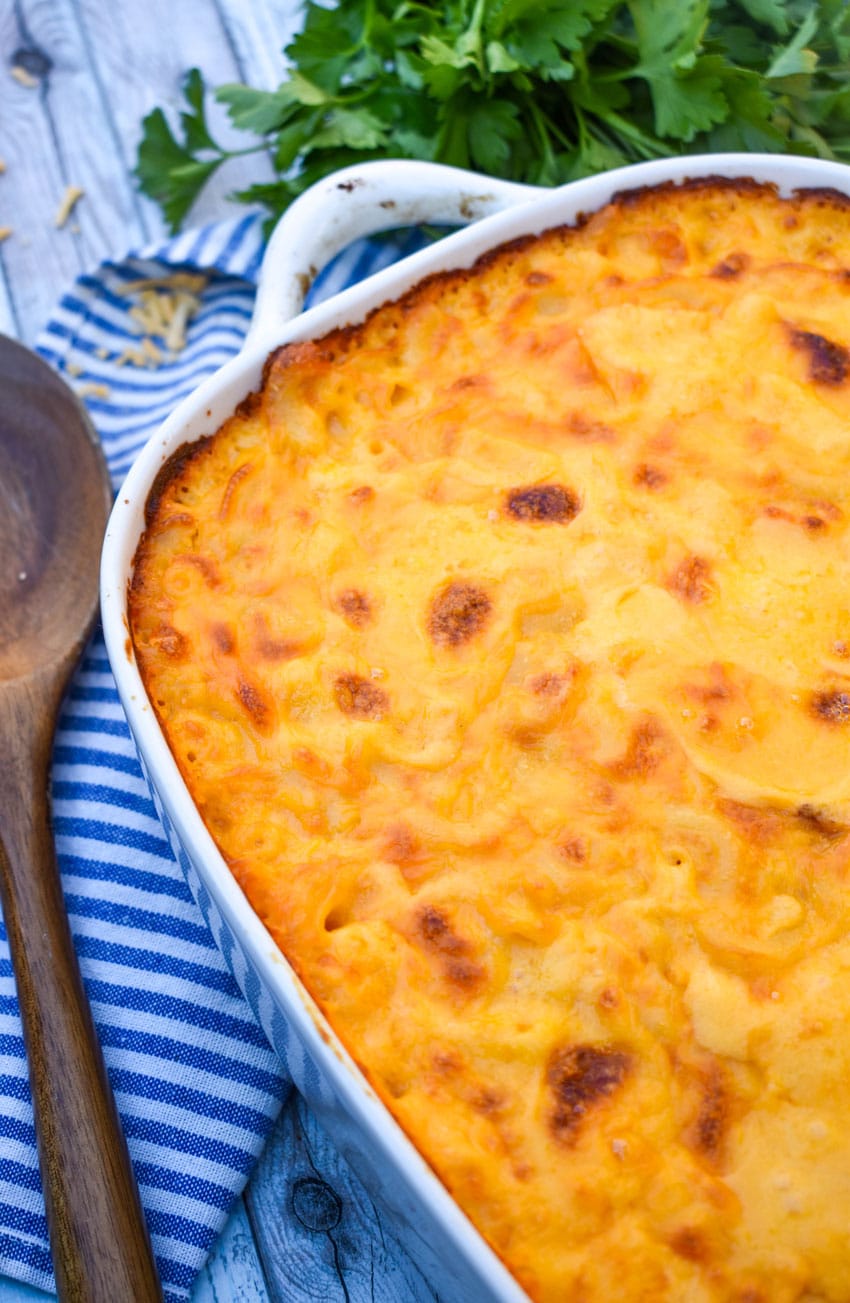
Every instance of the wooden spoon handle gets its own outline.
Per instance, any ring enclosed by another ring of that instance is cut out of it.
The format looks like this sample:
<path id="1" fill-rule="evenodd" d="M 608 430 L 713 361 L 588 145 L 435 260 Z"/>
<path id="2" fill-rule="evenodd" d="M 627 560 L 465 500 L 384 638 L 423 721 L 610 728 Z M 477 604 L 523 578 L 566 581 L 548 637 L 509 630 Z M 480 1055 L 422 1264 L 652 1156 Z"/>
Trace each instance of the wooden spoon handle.
<path id="1" fill-rule="evenodd" d="M 52 729 L 42 702 L 16 700 L 0 702 L 0 721 L 5 753 L 0 764 L 0 895 L 15 974 L 28 1058 L 49 1234 L 59 1298 L 75 1303 L 150 1303 L 163 1297 L 132 1169 L 82 983 L 68 923 L 49 822 L 46 791 Z M 32 726 L 36 711 L 42 726 Z"/>

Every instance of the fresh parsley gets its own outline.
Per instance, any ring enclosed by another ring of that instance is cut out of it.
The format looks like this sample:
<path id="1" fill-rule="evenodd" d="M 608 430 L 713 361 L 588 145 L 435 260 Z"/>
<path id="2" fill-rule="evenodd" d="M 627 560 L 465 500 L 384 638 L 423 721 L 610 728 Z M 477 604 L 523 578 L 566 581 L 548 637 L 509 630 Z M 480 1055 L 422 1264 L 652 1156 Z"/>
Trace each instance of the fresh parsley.
<path id="1" fill-rule="evenodd" d="M 365 160 L 391 156 L 439 161 L 529 183 L 553 185 L 627 162 L 694 151 L 761 150 L 850 160 L 850 4 L 842 0 L 454 0 L 438 5 L 410 0 L 340 0 L 332 9 L 307 0 L 303 28 L 287 48 L 288 76 L 274 92 L 231 83 L 214 91 L 235 126 L 255 139 L 242 151 L 224 150 L 212 136 L 205 115 L 206 87 L 197 68 L 188 72 L 183 85 L 185 104 L 175 130 L 160 108 L 147 115 L 138 155 L 137 174 L 142 190 L 159 202 L 172 229 L 177 229 L 209 177 L 236 154 L 264 150 L 270 156 L 277 179 L 241 190 L 238 200 L 264 205 L 275 219 L 302 190 L 332 170 Z"/>

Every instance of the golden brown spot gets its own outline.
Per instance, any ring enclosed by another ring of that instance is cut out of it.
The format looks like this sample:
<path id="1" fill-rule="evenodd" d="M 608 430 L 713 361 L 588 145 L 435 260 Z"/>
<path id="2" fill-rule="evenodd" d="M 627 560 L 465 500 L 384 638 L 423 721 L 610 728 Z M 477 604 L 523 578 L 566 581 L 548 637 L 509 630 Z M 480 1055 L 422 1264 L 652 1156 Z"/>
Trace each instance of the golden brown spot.
<path id="1" fill-rule="evenodd" d="M 232 630 L 226 624 L 220 623 L 215 623 L 210 626 L 210 637 L 217 650 L 226 655 L 230 654 L 234 651 L 235 641 Z"/>
<path id="2" fill-rule="evenodd" d="M 484 377 L 477 375 L 468 375 L 460 377 L 450 385 L 450 390 L 455 391 L 463 391 L 463 390 L 476 387 L 486 382 Z"/>
<path id="3" fill-rule="evenodd" d="M 292 658 L 300 653 L 302 647 L 296 641 L 289 639 L 281 639 L 273 637 L 263 614 L 258 612 L 254 618 L 254 646 L 257 655 L 260 659 L 273 662 Z"/>
<path id="4" fill-rule="evenodd" d="M 449 1075 L 460 1071 L 463 1066 L 463 1060 L 455 1049 L 433 1051 L 432 1058 L 432 1065 L 440 1075 Z"/>
<path id="5" fill-rule="evenodd" d="M 503 1093 L 491 1087 L 485 1086 L 478 1090 L 472 1101 L 473 1108 L 486 1116 L 497 1112 L 504 1106 L 505 1098 Z"/>
<path id="6" fill-rule="evenodd" d="M 612 442 L 615 436 L 614 430 L 607 424 L 594 418 L 588 417 L 583 413 L 574 411 L 568 416 L 567 427 L 570 433 L 586 439 L 591 442 Z"/>
<path id="7" fill-rule="evenodd" d="M 486 977 L 486 970 L 481 964 L 469 959 L 460 958 L 447 960 L 444 968 L 445 976 L 449 981 L 465 990 L 470 990 L 480 985 Z"/>
<path id="8" fill-rule="evenodd" d="M 775 837 L 781 829 L 781 820 L 777 812 L 763 807 L 758 807 L 730 800 L 722 800 L 719 804 L 720 811 L 742 829 L 748 840 L 756 844 L 765 842 Z"/>
<path id="9" fill-rule="evenodd" d="M 465 954 L 470 950 L 469 942 L 456 934 L 444 912 L 432 905 L 423 905 L 419 911 L 416 921 L 416 927 L 419 935 L 428 948 L 443 954 L 453 956 Z"/>
<path id="10" fill-rule="evenodd" d="M 684 1227 L 674 1232 L 669 1241 L 671 1249 L 679 1256 L 691 1262 L 705 1262 L 709 1255 L 709 1249 L 703 1234 L 699 1229 L 691 1227 Z"/>
<path id="11" fill-rule="evenodd" d="M 554 279 L 552 275 L 544 272 L 531 270 L 525 278 L 525 283 L 529 286 L 533 287 L 546 285 L 551 283 Z"/>
<path id="12" fill-rule="evenodd" d="M 652 234 L 651 242 L 654 250 L 665 262 L 680 265 L 688 261 L 687 249 L 678 229 L 671 227 L 656 230 Z"/>
<path id="13" fill-rule="evenodd" d="M 561 697 L 571 682 L 569 676 L 552 672 L 546 672 L 532 678 L 529 685 L 532 692 L 537 696 L 552 697 Z"/>
<path id="14" fill-rule="evenodd" d="M 259 411 L 262 405 L 262 394 L 258 391 L 253 391 L 237 404 L 235 411 L 235 415 L 248 418 L 255 416 Z"/>
<path id="15" fill-rule="evenodd" d="M 580 1044 L 557 1049 L 550 1055 L 547 1067 L 547 1082 L 554 1096 L 554 1105 L 549 1117 L 549 1124 L 556 1139 L 568 1143 L 572 1143 L 586 1113 L 617 1090 L 631 1069 L 632 1063 L 631 1056 L 625 1052 L 602 1046 Z"/>
<path id="16" fill-rule="evenodd" d="M 492 605 L 489 595 L 482 587 L 465 581 L 453 580 L 443 587 L 432 599 L 429 613 L 428 628 L 431 638 L 437 646 L 456 647 L 470 640 L 483 629 L 490 616 Z"/>
<path id="17" fill-rule="evenodd" d="M 815 717 L 829 724 L 846 724 L 850 719 L 850 693 L 836 689 L 817 692 L 811 697 L 811 710 Z"/>
<path id="18" fill-rule="evenodd" d="M 337 705 L 344 714 L 356 718 L 380 721 L 389 710 L 389 699 L 385 690 L 372 681 L 351 673 L 345 673 L 337 677 L 334 684 L 334 692 Z"/>
<path id="19" fill-rule="evenodd" d="M 506 730 L 508 737 L 520 748 L 527 751 L 533 751 L 541 745 L 544 735 L 543 729 L 527 725 L 514 725 Z"/>
<path id="20" fill-rule="evenodd" d="M 840 519 L 842 512 L 832 504 L 825 502 L 818 502 L 804 515 L 798 516 L 788 509 L 775 504 L 771 504 L 763 508 L 763 514 L 772 519 L 780 519 L 801 526 L 810 532 L 817 532 L 827 528 L 828 520 Z"/>
<path id="21" fill-rule="evenodd" d="M 368 485 L 363 485 L 351 491 L 349 496 L 354 504 L 359 505 L 367 503 L 374 499 L 375 495 L 375 491 L 373 487 Z"/>
<path id="22" fill-rule="evenodd" d="M 400 865 L 412 862 L 418 855 L 420 848 L 417 840 L 409 827 L 402 822 L 391 826 L 387 829 L 383 852 L 386 859 L 393 863 Z"/>
<path id="23" fill-rule="evenodd" d="M 834 841 L 845 835 L 848 830 L 846 825 L 830 818 L 823 812 L 808 804 L 803 804 L 796 809 L 796 817 L 812 832 L 827 841 Z"/>
<path id="24" fill-rule="evenodd" d="M 813 382 L 831 386 L 842 385 L 850 373 L 850 351 L 844 346 L 829 340 L 816 333 L 791 327 L 789 330 L 792 347 L 807 354 L 809 363 L 809 377 Z"/>
<path id="25" fill-rule="evenodd" d="M 850 655 L 850 645 L 845 639 L 838 639 L 832 645 L 832 654 L 841 659 L 847 659 Z"/>
<path id="26" fill-rule="evenodd" d="M 457 934 L 443 911 L 434 906 L 426 905 L 419 910 L 415 922 L 417 934 L 428 950 L 441 957 L 443 964 L 443 974 L 448 981 L 468 992 L 480 985 L 486 976 L 486 968 L 470 957 L 471 946 L 468 940 Z"/>
<path id="27" fill-rule="evenodd" d="M 796 518 L 793 513 L 786 509 L 774 504 L 769 504 L 763 510 L 763 514 L 772 519 L 781 519 L 792 523 L 796 523 Z"/>
<path id="28" fill-rule="evenodd" d="M 708 679 L 707 683 L 688 684 L 684 685 L 684 693 L 689 698 L 705 705 L 730 700 L 733 695 L 733 689 L 723 666 L 717 662 L 713 662 L 708 668 Z"/>
<path id="29" fill-rule="evenodd" d="M 648 464 L 644 463 L 636 468 L 633 478 L 635 485 L 653 490 L 657 490 L 663 487 L 668 481 L 666 473 L 658 468 Z"/>
<path id="30" fill-rule="evenodd" d="M 711 594 L 711 568 L 709 562 L 695 555 L 687 557 L 679 564 L 666 581 L 666 585 L 673 594 L 692 604 L 699 604 L 707 600 Z"/>
<path id="31" fill-rule="evenodd" d="M 719 1070 L 715 1068 L 709 1072 L 703 1083 L 703 1091 L 693 1133 L 694 1146 L 710 1159 L 716 1159 L 720 1153 L 729 1116 L 729 1103 L 724 1083 Z"/>
<path id="32" fill-rule="evenodd" d="M 751 262 L 750 256 L 743 252 L 732 252 L 715 266 L 709 274 L 714 278 L 727 280 L 738 278 Z"/>
<path id="33" fill-rule="evenodd" d="M 616 1009 L 620 1003 L 620 998 L 618 992 L 612 988 L 605 988 L 600 994 L 598 998 L 598 1003 L 601 1008 L 608 1010 Z"/>
<path id="34" fill-rule="evenodd" d="M 271 714 L 270 704 L 261 690 L 244 678 L 239 678 L 237 685 L 237 697 L 241 705 L 257 727 L 262 728 L 266 725 Z"/>
<path id="35" fill-rule="evenodd" d="M 253 466 L 249 463 L 243 463 L 233 473 L 228 481 L 223 494 L 218 513 L 220 521 L 228 516 L 235 491 L 239 484 L 250 474 Z"/>
<path id="36" fill-rule="evenodd" d="M 567 839 L 558 846 L 558 853 L 561 858 L 573 863 L 582 863 L 586 860 L 587 854 L 587 849 L 584 840 L 580 837 L 573 837 Z"/>
<path id="37" fill-rule="evenodd" d="M 576 493 L 561 485 L 537 485 L 509 490 L 506 500 L 507 511 L 516 520 L 525 522 L 546 523 L 568 523 L 578 514 L 581 504 Z"/>
<path id="38" fill-rule="evenodd" d="M 165 623 L 161 623 L 156 631 L 151 637 L 150 642 L 154 647 L 158 647 L 163 654 L 172 658 L 180 658 L 186 655 L 189 646 L 187 638 L 174 627 Z"/>
<path id="39" fill-rule="evenodd" d="M 641 778 L 656 770 L 670 748 L 666 735 L 658 722 L 650 717 L 635 725 L 624 756 L 611 767 L 619 777 L 630 779 Z"/>
<path id="40" fill-rule="evenodd" d="M 356 589 L 347 589 L 340 593 L 335 600 L 335 606 L 349 625 L 354 628 L 362 628 L 369 623 L 372 617 L 372 610 L 370 600 L 366 594 Z"/>
<path id="41" fill-rule="evenodd" d="M 191 473 L 192 465 L 208 455 L 213 436 L 209 435 L 194 442 L 181 445 L 165 462 L 156 474 L 145 504 L 145 523 L 148 528 L 154 526 L 156 518 L 167 495 L 187 491 L 187 485 L 180 482 L 180 476 L 187 470 Z"/>

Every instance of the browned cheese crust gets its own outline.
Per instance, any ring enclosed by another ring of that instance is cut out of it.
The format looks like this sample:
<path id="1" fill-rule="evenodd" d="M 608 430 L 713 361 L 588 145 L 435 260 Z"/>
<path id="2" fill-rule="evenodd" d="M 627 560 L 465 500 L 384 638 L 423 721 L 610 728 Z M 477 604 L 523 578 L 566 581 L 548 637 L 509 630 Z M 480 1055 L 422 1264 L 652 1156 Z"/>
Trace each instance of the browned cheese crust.
<path id="1" fill-rule="evenodd" d="M 504 246 L 469 270 L 432 277 L 358 326 L 279 350 L 268 361 L 263 385 L 215 435 L 177 453 L 155 483 L 130 593 L 131 635 L 146 687 L 179 767 L 208 827 L 250 901 L 396 1118 L 535 1301 L 777 1303 L 850 1299 L 850 946 L 847 877 L 850 807 L 850 204 L 828 190 L 781 199 L 769 186 L 713 180 L 626 194 L 578 224 Z"/>

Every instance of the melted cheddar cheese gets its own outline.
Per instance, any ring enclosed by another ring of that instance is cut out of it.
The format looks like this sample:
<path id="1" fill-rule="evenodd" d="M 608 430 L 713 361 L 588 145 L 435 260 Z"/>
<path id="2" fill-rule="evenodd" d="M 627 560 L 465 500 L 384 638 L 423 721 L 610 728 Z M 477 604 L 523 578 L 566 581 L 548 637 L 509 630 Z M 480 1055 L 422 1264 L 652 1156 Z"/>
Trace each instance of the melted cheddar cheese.
<path id="1" fill-rule="evenodd" d="M 783 1303 L 850 1299 L 850 200 L 826 191 L 780 199 L 770 187 L 716 180 L 626 194 L 580 223 L 503 247 L 471 270 L 433 277 L 357 326 L 273 354 L 262 386 L 215 435 L 178 453 L 153 490 L 129 599 L 134 652 L 173 753 L 209 829 L 256 910 L 386 1104 L 533 1300 Z"/>

